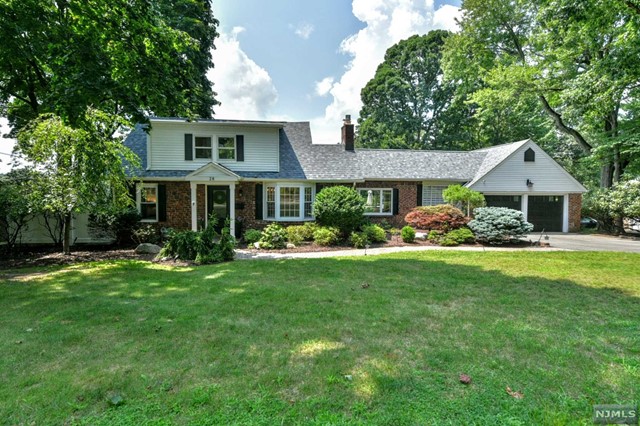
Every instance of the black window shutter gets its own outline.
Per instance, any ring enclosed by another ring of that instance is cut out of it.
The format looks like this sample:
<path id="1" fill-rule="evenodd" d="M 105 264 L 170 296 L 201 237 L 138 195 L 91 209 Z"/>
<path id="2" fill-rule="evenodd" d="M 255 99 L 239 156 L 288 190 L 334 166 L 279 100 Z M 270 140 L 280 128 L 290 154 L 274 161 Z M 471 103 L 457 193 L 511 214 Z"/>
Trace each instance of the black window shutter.
<path id="1" fill-rule="evenodd" d="M 162 184 L 158 184 L 158 221 L 163 222 L 167 220 L 166 204 L 166 185 Z"/>
<path id="2" fill-rule="evenodd" d="M 255 212 L 256 220 L 263 220 L 263 184 L 256 184 L 255 187 Z"/>
<path id="3" fill-rule="evenodd" d="M 191 134 L 185 134 L 184 137 L 185 161 L 192 161 L 193 159 L 193 135 Z"/>
<path id="4" fill-rule="evenodd" d="M 316 187 L 315 192 L 316 196 L 325 186 L 325 185 L 320 183 L 316 183 Z"/>
<path id="5" fill-rule="evenodd" d="M 243 162 L 244 160 L 244 135 L 236 135 L 236 161 Z"/>
<path id="6" fill-rule="evenodd" d="M 397 215 L 399 211 L 399 190 L 396 188 L 394 188 L 393 191 L 393 215 Z"/>
<path id="7" fill-rule="evenodd" d="M 417 197 L 416 206 L 421 206 L 422 204 L 423 186 L 422 184 L 418 184 L 417 187 Z"/>

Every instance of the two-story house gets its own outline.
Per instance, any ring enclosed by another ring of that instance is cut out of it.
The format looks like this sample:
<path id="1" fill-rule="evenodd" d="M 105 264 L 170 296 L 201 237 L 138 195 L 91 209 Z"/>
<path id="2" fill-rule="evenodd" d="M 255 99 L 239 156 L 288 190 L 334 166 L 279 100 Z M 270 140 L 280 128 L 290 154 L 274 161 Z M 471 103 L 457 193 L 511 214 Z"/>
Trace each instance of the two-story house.
<path id="1" fill-rule="evenodd" d="M 359 149 L 354 148 L 354 127 L 348 115 L 342 127 L 342 143 L 333 145 L 313 144 L 309 122 L 242 121 L 213 119 L 193 121 L 177 118 L 151 118 L 149 131 L 139 125 L 126 139 L 125 144 L 141 158 L 141 169 L 129 171 L 136 182 L 135 199 L 143 221 L 177 229 L 198 229 L 212 212 L 222 218 L 230 217 L 234 232 L 249 228 L 260 228 L 273 221 L 289 223 L 313 220 L 312 205 L 316 194 L 326 185 L 343 184 L 356 188 L 367 202 L 367 213 L 374 221 L 384 219 L 397 226 L 401 225 L 406 214 L 415 206 L 443 203 L 442 192 L 449 184 L 462 184 L 485 194 L 488 205 L 509 207 L 521 210 L 537 230 L 569 232 L 579 230 L 582 193 L 587 190 L 530 139 L 468 152 Z"/>

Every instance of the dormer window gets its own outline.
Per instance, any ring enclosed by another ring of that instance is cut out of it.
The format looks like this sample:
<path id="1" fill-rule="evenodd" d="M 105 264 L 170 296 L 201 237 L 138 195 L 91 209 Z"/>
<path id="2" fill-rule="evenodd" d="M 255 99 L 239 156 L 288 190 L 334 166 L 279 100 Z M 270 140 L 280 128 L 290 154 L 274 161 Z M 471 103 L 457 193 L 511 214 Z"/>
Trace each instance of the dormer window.
<path id="1" fill-rule="evenodd" d="M 195 136 L 195 159 L 212 159 L 212 142 L 211 137 Z"/>
<path id="2" fill-rule="evenodd" d="M 530 148 L 526 150 L 524 154 L 524 161 L 527 162 L 535 162 L 535 151 L 531 148 Z"/>

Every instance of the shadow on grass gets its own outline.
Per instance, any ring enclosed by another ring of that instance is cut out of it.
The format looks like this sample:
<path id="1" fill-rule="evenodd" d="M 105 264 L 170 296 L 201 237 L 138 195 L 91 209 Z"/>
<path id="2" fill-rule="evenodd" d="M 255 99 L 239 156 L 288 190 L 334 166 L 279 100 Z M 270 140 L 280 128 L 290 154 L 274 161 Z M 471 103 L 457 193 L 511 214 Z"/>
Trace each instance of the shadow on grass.
<path id="1" fill-rule="evenodd" d="M 484 424 L 589 422 L 593 403 L 638 403 L 640 372 L 640 313 L 637 256 L 563 253 L 530 254 L 526 253 L 422 253 L 379 257 L 231 263 L 199 268 L 175 268 L 139 262 L 114 262 L 70 268 L 42 277 L 0 282 L 0 321 L 1 373 L 0 415 L 11 423 L 77 420 L 93 424 L 167 419 L 174 422 L 246 423 L 371 423 L 378 424 L 479 423 Z M 112 394 L 124 395 L 125 405 L 111 408 L 107 402 Z M 461 372 L 474 378 L 470 387 L 457 382 Z M 505 392 L 507 386 L 526 395 L 517 400 Z"/>

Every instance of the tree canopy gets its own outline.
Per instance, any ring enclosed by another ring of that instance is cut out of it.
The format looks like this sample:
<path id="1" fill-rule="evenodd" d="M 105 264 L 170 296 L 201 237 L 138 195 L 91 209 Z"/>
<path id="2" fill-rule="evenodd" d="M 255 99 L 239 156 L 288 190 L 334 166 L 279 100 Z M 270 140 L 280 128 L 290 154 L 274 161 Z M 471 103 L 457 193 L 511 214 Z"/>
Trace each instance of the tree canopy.
<path id="1" fill-rule="evenodd" d="M 451 107 L 455 86 L 444 82 L 440 59 L 445 40 L 451 34 L 446 31 L 438 30 L 422 36 L 415 35 L 398 43 L 387 50 L 384 61 L 378 67 L 374 78 L 368 82 L 361 92 L 363 106 L 360 113 L 357 143 L 365 147 L 428 149 L 441 149 L 451 147 L 461 117 L 458 111 Z"/>
<path id="2" fill-rule="evenodd" d="M 559 134 L 589 154 L 596 153 L 603 165 L 601 184 L 607 186 L 620 179 L 626 167 L 638 159 L 632 153 L 638 146 L 637 129 L 638 98 L 640 83 L 640 17 L 631 6 L 632 2 L 588 0 L 577 2 L 569 0 L 465 0 L 462 5 L 461 31 L 446 41 L 443 65 L 447 79 L 461 84 L 473 76 L 474 81 L 466 84 L 469 102 L 477 105 L 479 116 L 504 105 L 505 100 L 517 103 L 525 101 L 532 105 L 537 104 L 537 114 L 543 113 Z M 521 119 L 530 119 L 530 113 L 524 110 Z"/>

